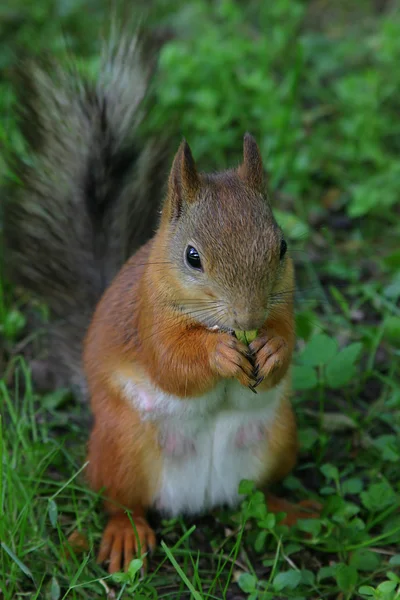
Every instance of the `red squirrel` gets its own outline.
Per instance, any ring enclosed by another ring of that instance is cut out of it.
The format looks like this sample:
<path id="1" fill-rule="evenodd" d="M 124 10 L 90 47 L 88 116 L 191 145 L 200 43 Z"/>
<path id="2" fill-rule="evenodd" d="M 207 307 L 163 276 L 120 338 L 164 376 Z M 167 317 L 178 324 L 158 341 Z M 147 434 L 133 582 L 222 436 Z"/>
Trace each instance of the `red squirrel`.
<path id="1" fill-rule="evenodd" d="M 223 504 L 234 505 L 240 500 L 238 490 L 241 479 L 253 479 L 261 487 L 284 477 L 295 464 L 298 446 L 295 421 L 290 402 L 290 364 L 295 342 L 293 307 L 294 278 L 293 266 L 282 231 L 275 220 L 265 189 L 263 165 L 259 148 L 249 133 L 244 136 L 243 159 L 238 167 L 208 175 L 198 171 L 188 144 L 183 141 L 174 159 L 163 200 L 163 172 L 168 161 L 164 134 L 146 137 L 139 126 L 147 114 L 142 101 L 148 96 L 155 53 L 144 49 L 140 36 L 123 36 L 108 48 L 98 80 L 89 80 L 74 70 L 24 68 L 19 103 L 29 162 L 16 157 L 17 178 L 11 184 L 5 201 L 4 228 L 10 278 L 47 303 L 51 316 L 44 341 L 48 359 L 32 366 L 36 388 L 73 384 L 83 398 L 89 397 L 94 420 L 88 447 L 88 480 L 94 490 L 103 492 L 109 517 L 100 546 L 99 561 L 108 561 L 110 573 L 127 566 L 140 545 L 142 553 L 155 547 L 155 536 L 145 517 L 151 506 L 168 515 L 199 513 Z M 297 517 L 293 507 L 268 496 L 268 509 L 288 512 L 288 524 Z M 247 346 L 234 335 L 234 331 L 258 330 L 256 338 Z"/>
<path id="2" fill-rule="evenodd" d="M 247 133 L 244 138 L 243 163 L 237 168 L 210 175 L 198 172 L 188 144 L 183 141 L 173 162 L 157 233 L 125 264 L 99 302 L 84 343 L 84 362 L 95 423 L 89 441 L 88 476 L 93 489 L 105 491 L 109 521 L 103 535 L 99 560 L 110 559 L 110 572 L 120 569 L 123 552 L 126 567 L 137 547 L 134 529 L 122 506 L 131 509 L 142 551 L 155 546 L 154 534 L 145 518 L 147 508 L 154 506 L 168 515 L 200 512 L 225 503 L 231 505 L 239 500 L 238 489 L 241 479 L 253 479 L 260 485 L 282 478 L 295 464 L 297 449 L 296 426 L 290 403 L 290 364 L 295 341 L 293 314 L 293 266 L 283 234 L 275 220 L 265 192 L 262 160 L 256 141 Z M 258 329 L 258 337 L 248 346 L 237 339 L 232 331 Z"/>

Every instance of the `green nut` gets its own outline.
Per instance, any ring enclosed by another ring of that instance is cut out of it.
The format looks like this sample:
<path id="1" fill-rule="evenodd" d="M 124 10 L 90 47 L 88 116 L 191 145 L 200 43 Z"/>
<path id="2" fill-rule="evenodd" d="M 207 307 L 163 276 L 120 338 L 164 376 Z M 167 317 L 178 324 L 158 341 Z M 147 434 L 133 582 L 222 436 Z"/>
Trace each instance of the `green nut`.
<path id="1" fill-rule="evenodd" d="M 235 334 L 238 340 L 239 340 L 247 345 L 248 345 L 255 339 L 256 339 L 258 332 L 257 330 L 251 330 L 247 331 L 235 330 Z"/>

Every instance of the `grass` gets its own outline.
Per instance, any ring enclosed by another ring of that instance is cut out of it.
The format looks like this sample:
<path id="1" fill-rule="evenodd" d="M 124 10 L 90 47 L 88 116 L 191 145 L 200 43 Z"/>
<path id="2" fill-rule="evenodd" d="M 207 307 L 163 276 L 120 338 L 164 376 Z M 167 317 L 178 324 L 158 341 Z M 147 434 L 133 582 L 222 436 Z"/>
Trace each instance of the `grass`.
<path id="1" fill-rule="evenodd" d="M 27 316 L 31 300 L 2 279 L 0 298 L 2 380 L 0 384 L 0 598 L 120 598 L 223 599 L 322 598 L 395 600 L 400 597 L 400 312 L 399 193 L 400 15 L 394 4 L 362 1 L 354 4 L 279 0 L 260 9 L 256 2 L 207 3 L 201 0 L 170 7 L 158 1 L 150 26 L 173 23 L 180 35 L 165 46 L 156 83 L 157 102 L 148 129 L 171 125 L 177 140 L 183 132 L 203 168 L 219 168 L 239 159 L 242 132 L 249 128 L 259 141 L 269 169 L 277 216 L 285 229 L 296 264 L 298 344 L 294 360 L 294 404 L 298 418 L 302 452 L 297 468 L 280 489 L 291 499 L 319 498 L 324 507 L 320 519 L 304 520 L 288 531 L 267 509 L 263 496 L 248 481 L 241 484 L 247 498 L 237 511 L 219 511 L 191 520 L 152 518 L 162 541 L 152 560 L 149 574 L 142 579 L 140 561 L 133 562 L 129 573 L 111 578 L 94 560 L 104 520 L 99 500 L 84 484 L 85 447 L 89 424 L 87 407 L 77 403 L 68 390 L 56 390 L 43 398 L 31 387 L 29 370 L 22 356 L 28 337 Z M 104 14 L 100 4 L 83 15 L 80 2 L 63 5 L 43 0 L 33 6 L 20 2 L 2 6 L 0 66 L 0 103 L 4 117 L 0 130 L 3 149 L 20 147 L 7 71 L 15 63 L 14 50 L 19 47 L 32 54 L 46 47 L 61 55 L 64 47 L 60 30 L 84 61 L 94 53 L 94 27 Z M 68 553 L 67 538 L 78 530 L 89 544 L 80 554 Z M 0 174 L 3 180 L 11 174 L 0 160 Z"/>

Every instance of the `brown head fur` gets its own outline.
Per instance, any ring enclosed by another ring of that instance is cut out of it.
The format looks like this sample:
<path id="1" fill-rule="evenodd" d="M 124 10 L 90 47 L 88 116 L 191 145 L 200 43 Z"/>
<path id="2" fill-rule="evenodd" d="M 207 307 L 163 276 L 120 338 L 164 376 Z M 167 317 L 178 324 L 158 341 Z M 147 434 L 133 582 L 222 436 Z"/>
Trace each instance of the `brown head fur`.
<path id="1" fill-rule="evenodd" d="M 269 296 L 284 275 L 288 261 L 284 257 L 280 258 L 282 233 L 275 220 L 265 190 L 263 168 L 260 151 L 253 137 L 246 133 L 244 139 L 242 164 L 237 168 L 213 174 L 198 173 L 188 143 L 183 141 L 174 160 L 169 180 L 168 194 L 164 205 L 160 235 L 155 243 L 153 256 L 157 255 L 158 259 L 168 261 L 171 265 L 159 283 L 166 298 L 184 312 L 192 315 L 194 319 L 210 327 L 217 326 L 226 329 L 257 329 L 265 322 L 268 311 Z M 193 269 L 187 261 L 187 250 L 190 245 L 198 251 L 202 269 Z"/>

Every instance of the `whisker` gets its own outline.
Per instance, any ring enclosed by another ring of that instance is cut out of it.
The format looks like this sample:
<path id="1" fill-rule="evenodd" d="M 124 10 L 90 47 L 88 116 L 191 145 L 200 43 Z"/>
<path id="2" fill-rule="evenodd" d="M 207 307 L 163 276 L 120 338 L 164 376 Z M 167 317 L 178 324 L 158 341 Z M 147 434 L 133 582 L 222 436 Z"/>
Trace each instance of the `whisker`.
<path id="1" fill-rule="evenodd" d="M 210 326 L 213 327 L 217 325 L 221 326 L 221 321 L 220 316 L 224 314 L 225 309 L 222 309 L 222 310 L 215 314 L 212 323 L 210 323 Z M 227 317 L 226 316 L 222 323 L 225 323 L 227 319 Z"/>
<path id="2" fill-rule="evenodd" d="M 209 314 L 215 313 L 217 315 L 224 313 L 225 308 L 222 304 L 219 309 L 213 306 L 207 306 L 201 307 L 201 306 L 196 309 L 196 307 L 190 307 L 190 310 L 178 310 L 167 317 L 163 317 L 162 320 L 164 323 L 173 322 L 173 327 L 175 324 L 177 316 L 188 315 L 186 316 L 192 317 L 197 321 L 196 317 L 200 317 L 204 314 L 207 318 Z M 154 321 L 153 324 L 148 326 L 148 327 L 141 330 L 144 331 L 151 329 L 154 325 Z M 101 319 L 103 322 L 108 321 L 108 318 Z M 184 308 L 183 306 L 178 308 Z M 161 323 L 161 318 L 159 320 Z"/>
<path id="3" fill-rule="evenodd" d="M 178 298 L 177 303 L 184 305 L 189 304 L 196 304 L 215 305 L 219 305 L 222 303 L 219 301 L 197 300 L 192 299 L 194 300 L 189 299 L 189 300 L 184 299 L 180 300 Z"/>
<path id="4" fill-rule="evenodd" d="M 158 329 L 150 335 L 146 337 L 141 340 L 143 342 L 147 340 L 156 335 L 159 335 L 174 328 L 176 326 L 175 317 L 176 316 L 172 316 L 167 319 L 175 321 L 166 327 L 162 329 Z M 197 320 L 196 317 L 199 318 L 203 312 L 208 309 L 204 309 L 201 311 L 197 311 L 185 313 L 189 316 Z M 219 314 L 223 314 L 225 309 L 221 307 L 220 311 L 216 311 L 214 315 L 214 321 L 218 321 L 219 317 Z M 153 325 L 148 328 L 149 329 L 155 325 Z M 201 323 L 198 324 L 201 325 Z"/>
<path id="5" fill-rule="evenodd" d="M 174 329 L 176 325 L 175 326 L 175 323 L 171 325 L 162 329 L 157 330 L 153 333 L 146 337 L 141 340 L 143 342 L 148 340 L 155 336 L 157 336 L 165 333 L 169 331 Z M 184 330 L 182 333 L 182 336 L 186 335 L 185 334 Z M 200 322 L 199 325 L 201 325 Z"/>
<path id="6" fill-rule="evenodd" d="M 332 303 L 328 300 L 320 296 L 316 297 L 311 297 L 311 298 L 295 296 L 294 299 L 294 303 L 297 304 L 316 303 L 320 305 L 329 305 Z M 269 307 L 287 305 L 287 298 L 278 298 L 269 302 Z"/>
<path id="7" fill-rule="evenodd" d="M 173 262 L 171 261 L 145 261 L 147 262 L 139 263 L 134 263 L 134 266 L 141 266 L 154 265 L 158 265 L 173 264 Z"/>
<path id="8" fill-rule="evenodd" d="M 295 287 L 284 290 L 283 290 L 270 294 L 269 299 L 272 299 L 276 297 L 287 296 L 287 295 L 303 293 L 309 291 L 315 291 L 320 290 L 320 286 L 314 285 L 316 286 L 312 286 L 305 288 L 299 288 Z"/>
<path id="9" fill-rule="evenodd" d="M 324 284 L 320 283 L 309 286 L 301 287 L 296 286 L 288 289 L 275 292 L 270 294 L 270 297 L 273 297 L 274 295 L 278 295 L 287 293 L 300 292 L 300 293 L 314 290 L 325 291 Z M 352 283 L 333 282 L 329 284 L 329 287 L 345 288 L 350 286 Z"/>
<path id="10" fill-rule="evenodd" d="M 196 321 L 196 317 L 198 317 L 203 313 L 205 309 L 200 309 L 197 311 L 189 311 L 184 313 L 185 315 L 194 318 Z M 159 318 L 159 322 L 167 323 L 172 322 L 172 326 L 176 326 L 176 315 L 172 315 L 166 318 L 160 319 Z M 144 331 L 151 329 L 154 327 L 154 322 L 153 324 L 144 329 Z M 157 327 L 157 322 L 155 324 Z"/>
<path id="11" fill-rule="evenodd" d="M 214 310 L 216 309 L 203 310 L 187 311 L 185 313 L 186 315 L 194 318 L 197 320 L 205 319 L 208 322 L 216 316 L 220 316 L 219 315 L 224 313 L 225 309 L 221 308 L 221 309 Z"/>

